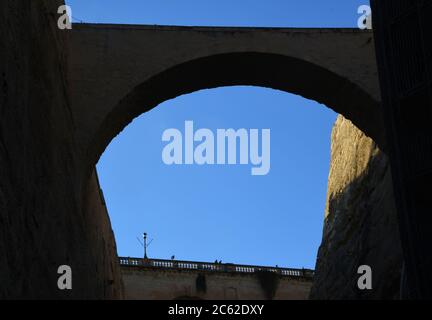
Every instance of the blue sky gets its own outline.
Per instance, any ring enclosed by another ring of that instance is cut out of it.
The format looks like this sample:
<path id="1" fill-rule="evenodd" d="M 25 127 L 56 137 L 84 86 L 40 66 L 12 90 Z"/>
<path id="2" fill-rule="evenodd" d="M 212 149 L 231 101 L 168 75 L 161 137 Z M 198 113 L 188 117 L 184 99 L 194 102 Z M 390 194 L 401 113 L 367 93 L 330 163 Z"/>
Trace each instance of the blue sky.
<path id="1" fill-rule="evenodd" d="M 183 260 L 212 261 L 216 259 L 234 263 L 314 268 L 318 248 L 321 240 L 330 156 L 330 133 L 337 115 L 327 107 L 292 94 L 264 88 L 239 86 L 200 91 L 165 102 L 137 118 L 108 146 L 97 166 L 117 243 L 118 255 L 141 257 L 143 249 L 135 238 L 145 231 L 154 239 L 148 250 L 149 257 L 169 259 L 173 255 Z M 284 27 L 357 27 L 357 7 L 370 1 L 341 0 L 335 1 L 304 0 L 300 1 L 276 0 L 257 1 L 225 0 L 214 1 L 196 0 L 126 0 L 122 1 L 104 0 L 69 0 L 75 20 L 97 23 L 192 25 Z M 162 162 L 161 153 L 166 143 L 160 139 L 165 129 L 174 128 L 184 131 L 184 120 L 193 120 L 196 128 L 209 128 L 215 132 L 219 128 L 269 128 L 271 132 L 271 170 L 267 176 L 251 176 L 249 165 L 220 166 L 216 165 L 168 166 Z"/>

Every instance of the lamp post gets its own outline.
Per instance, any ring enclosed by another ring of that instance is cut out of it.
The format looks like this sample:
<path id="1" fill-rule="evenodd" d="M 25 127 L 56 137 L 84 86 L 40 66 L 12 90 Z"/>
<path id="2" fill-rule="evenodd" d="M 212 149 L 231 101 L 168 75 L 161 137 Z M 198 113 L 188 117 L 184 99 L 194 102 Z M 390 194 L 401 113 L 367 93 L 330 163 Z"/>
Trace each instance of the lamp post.
<path id="1" fill-rule="evenodd" d="M 147 233 L 143 233 L 144 243 L 144 259 L 147 259 Z"/>

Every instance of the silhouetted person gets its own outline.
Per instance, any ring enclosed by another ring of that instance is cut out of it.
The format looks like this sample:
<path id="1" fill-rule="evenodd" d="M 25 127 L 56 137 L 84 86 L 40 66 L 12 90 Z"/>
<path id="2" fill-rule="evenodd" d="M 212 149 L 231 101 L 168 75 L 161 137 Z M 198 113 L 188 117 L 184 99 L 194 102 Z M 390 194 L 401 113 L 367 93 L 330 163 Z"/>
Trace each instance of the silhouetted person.
<path id="1" fill-rule="evenodd" d="M 171 260 L 174 260 L 175 258 L 174 254 L 171 258 Z"/>

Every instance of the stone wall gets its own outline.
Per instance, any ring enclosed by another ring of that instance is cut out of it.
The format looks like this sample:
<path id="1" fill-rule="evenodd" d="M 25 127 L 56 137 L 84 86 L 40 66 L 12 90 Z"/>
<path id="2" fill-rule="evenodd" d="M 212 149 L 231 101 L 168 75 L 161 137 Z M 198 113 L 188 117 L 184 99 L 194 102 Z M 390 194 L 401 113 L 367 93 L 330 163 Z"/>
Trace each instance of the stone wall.
<path id="1" fill-rule="evenodd" d="M 256 274 L 229 273 L 181 270 L 163 270 L 165 269 L 154 270 L 146 269 L 142 270 L 132 267 L 122 267 L 122 273 L 125 289 L 125 298 L 130 299 L 159 300 L 188 299 L 225 300 L 225 299 L 258 300 L 267 299 L 268 297 L 262 287 L 260 280 Z M 303 300 L 308 298 L 311 286 L 311 281 L 304 279 L 296 279 L 284 276 L 278 276 L 276 291 L 273 299 L 277 300 L 282 299 L 290 299 Z M 201 281 L 205 282 L 206 291 L 204 292 L 197 289 L 197 277 L 201 275 Z"/>
<path id="2" fill-rule="evenodd" d="M 95 273 L 97 281 L 89 284 L 98 286 L 94 290 L 103 296 L 100 298 L 124 298 L 124 293 L 123 282 L 121 277 L 120 266 L 118 262 L 118 258 L 116 244 L 103 194 L 99 182 L 96 170 L 94 170 L 88 182 L 84 200 L 83 212 L 86 219 L 85 223 L 89 244 L 88 248 L 91 256 L 96 259 L 90 271 Z"/>
<path id="3" fill-rule="evenodd" d="M 402 263 L 401 250 L 393 193 L 390 167 L 386 155 L 381 152 L 373 141 L 367 137 L 349 121 L 339 115 L 332 132 L 331 158 L 324 226 L 322 242 L 318 253 L 315 279 L 311 294 L 311 299 L 396 299 L 399 295 L 400 272 Z M 358 275 L 357 270 L 359 266 L 364 264 L 369 265 L 372 269 L 373 274 L 372 279 L 373 289 L 361 291 L 357 286 Z"/>
<path id="4" fill-rule="evenodd" d="M 95 176 L 91 177 L 90 184 L 81 182 L 76 157 L 77 144 L 74 139 L 74 126 L 68 98 L 68 84 L 66 80 L 67 50 L 67 33 L 57 28 L 57 7 L 64 3 L 59 0 L 5 0 L 0 2 L 0 226 L 0 298 L 27 298 L 31 299 L 50 298 L 118 298 L 122 296 L 120 275 L 115 254 L 115 244 L 107 214 L 96 204 L 101 201 L 99 191 L 95 189 Z M 62 291 L 57 288 L 57 267 L 63 264 L 72 266 L 72 290 Z M 83 191 L 89 192 L 84 198 Z"/>

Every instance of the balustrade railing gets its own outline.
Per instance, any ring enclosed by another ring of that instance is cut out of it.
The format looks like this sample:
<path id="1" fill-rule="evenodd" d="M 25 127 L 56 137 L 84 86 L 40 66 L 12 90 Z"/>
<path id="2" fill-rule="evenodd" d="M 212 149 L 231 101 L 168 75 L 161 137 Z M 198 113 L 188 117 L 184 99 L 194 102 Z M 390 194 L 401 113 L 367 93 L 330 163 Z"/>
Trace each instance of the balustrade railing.
<path id="1" fill-rule="evenodd" d="M 119 257 L 120 266 L 143 267 L 173 269 L 198 270 L 221 272 L 253 273 L 260 271 L 268 271 L 277 273 L 283 276 L 309 278 L 313 278 L 314 274 L 314 270 L 308 269 L 283 268 L 277 267 L 256 266 L 250 265 L 240 265 L 228 263 L 211 263 L 207 262 L 185 261 L 158 259 L 149 259 L 125 257 Z"/>

